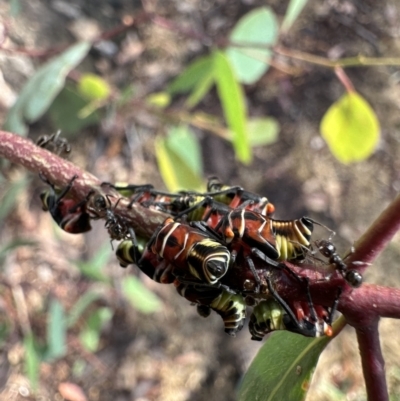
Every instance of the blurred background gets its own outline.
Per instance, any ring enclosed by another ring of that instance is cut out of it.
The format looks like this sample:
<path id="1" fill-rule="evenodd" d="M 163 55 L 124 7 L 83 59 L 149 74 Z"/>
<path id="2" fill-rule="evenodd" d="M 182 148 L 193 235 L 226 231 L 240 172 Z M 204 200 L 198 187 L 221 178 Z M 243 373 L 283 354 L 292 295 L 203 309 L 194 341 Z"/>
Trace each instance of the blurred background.
<path id="1" fill-rule="evenodd" d="M 274 35 L 270 42 L 289 50 L 289 55 L 277 54 L 257 78 L 241 79 L 247 118 L 266 125 L 259 139 L 251 139 L 251 159 L 240 152 L 224 122 L 229 104 L 211 82 L 206 82 L 212 47 L 225 45 L 240 19 L 263 5 L 277 27 L 287 20 L 289 2 L 246 0 L 234 2 L 220 0 L 158 1 L 99 0 L 95 2 L 54 0 L 4 1 L 0 2 L 2 47 L 0 51 L 0 122 L 14 133 L 21 126 L 10 118 L 12 107 L 24 86 L 43 65 L 80 40 L 104 37 L 71 64 L 65 86 L 51 99 L 46 98 L 51 88 L 25 94 L 34 105 L 49 100 L 45 111 L 29 119 L 21 132 L 33 140 L 61 129 L 73 149 L 67 159 L 105 181 L 122 181 L 138 184 L 152 183 L 157 189 L 202 189 L 208 176 L 215 175 L 227 184 L 238 185 L 267 197 L 276 207 L 275 218 L 292 219 L 307 215 L 337 231 L 334 241 L 342 256 L 397 194 L 400 184 L 400 71 L 398 66 L 361 66 L 344 69 L 359 94 L 370 104 L 380 122 L 380 138 L 373 153 L 360 162 L 343 164 L 335 157 L 320 134 L 320 123 L 330 106 L 347 92 L 331 68 L 305 60 L 304 54 L 319 56 L 327 60 L 361 55 L 369 57 L 400 57 L 400 4 L 395 0 L 372 1 L 342 0 L 308 1 L 300 14 Z M 37 178 L 2 160 L 0 222 L 0 400 L 60 400 L 70 392 L 78 401 L 79 387 L 89 400 L 146 400 L 203 401 L 213 399 L 233 400 L 241 377 L 262 344 L 251 341 L 247 326 L 234 338 L 225 335 L 220 317 L 215 314 L 204 320 L 172 287 L 156 284 L 132 267 L 119 268 L 103 222 L 96 222 L 87 234 L 69 235 L 56 226 L 49 213 L 42 212 L 39 194 L 46 186 Z M 321 356 L 307 400 L 365 400 L 365 391 L 354 331 L 348 326 Z M 391 398 L 400 401 L 400 349 L 398 343 L 399 321 L 382 320 L 381 337 Z M 364 281 L 398 287 L 400 244 L 397 236 L 367 273 Z M 199 60 L 205 62 L 183 79 L 189 65 Z M 304 52 L 300 59 L 294 59 L 294 50 Z M 317 230 L 316 238 L 328 235 Z M 120 26 L 121 34 L 111 31 Z"/>

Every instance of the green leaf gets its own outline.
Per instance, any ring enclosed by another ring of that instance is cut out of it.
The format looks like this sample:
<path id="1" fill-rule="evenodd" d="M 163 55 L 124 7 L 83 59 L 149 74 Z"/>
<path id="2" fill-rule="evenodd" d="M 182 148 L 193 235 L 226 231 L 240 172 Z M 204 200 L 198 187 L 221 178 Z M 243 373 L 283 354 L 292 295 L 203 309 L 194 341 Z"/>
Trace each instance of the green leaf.
<path id="1" fill-rule="evenodd" d="M 209 77 L 213 72 L 213 60 L 211 56 L 205 56 L 207 57 L 198 58 L 192 63 L 168 86 L 167 91 L 172 95 L 179 93 L 186 93 L 190 91 L 194 88 L 200 83 Z"/>
<path id="2" fill-rule="evenodd" d="M 159 93 L 154 93 L 147 96 L 146 98 L 146 102 L 150 105 L 160 108 L 163 108 L 168 107 L 171 101 L 170 95 L 166 92 L 157 92 Z"/>
<path id="3" fill-rule="evenodd" d="M 272 47 L 276 42 L 278 37 L 278 23 L 275 15 L 269 7 L 260 7 L 249 12 L 239 20 L 230 35 L 230 42 L 236 46 L 230 46 L 226 49 L 226 53 L 231 63 L 240 82 L 248 84 L 254 83 L 269 69 L 269 62 L 272 52 L 268 47 Z"/>
<path id="4" fill-rule="evenodd" d="M 185 103 L 185 104 L 188 108 L 192 108 L 196 106 L 205 96 L 210 90 L 215 82 L 214 75 L 215 74 L 211 73 L 210 74 L 197 84 L 190 95 Z"/>
<path id="5" fill-rule="evenodd" d="M 18 195 L 22 189 L 27 187 L 29 181 L 27 177 L 25 176 L 19 180 L 15 181 L 11 183 L 3 184 L 1 192 L 5 195 L 1 197 L 0 202 L 0 221 L 4 220 L 5 218 L 16 205 L 16 199 Z M 3 187 L 6 186 L 6 188 Z"/>
<path id="6" fill-rule="evenodd" d="M 308 388 L 320 354 L 331 339 L 330 337 L 309 338 L 296 334 L 285 331 L 279 331 L 272 334 L 260 350 L 253 361 L 242 382 L 239 394 L 238 401 L 252 401 L 256 400 L 263 401 L 302 401 Z"/>
<path id="7" fill-rule="evenodd" d="M 220 52 L 214 52 L 214 59 L 215 76 L 218 94 L 223 108 L 225 118 L 228 126 L 233 133 L 232 139 L 237 158 L 242 162 L 248 164 L 252 158 L 247 131 L 247 119 L 243 89 L 237 81 L 231 66 L 224 54 Z"/>
<path id="8" fill-rule="evenodd" d="M 280 126 L 277 120 L 271 117 L 264 118 L 257 118 L 249 119 L 247 124 L 247 128 L 250 145 L 253 147 L 258 146 L 271 144 L 277 141 L 280 128 Z"/>
<path id="9" fill-rule="evenodd" d="M 33 388 L 36 389 L 38 384 L 39 377 L 40 357 L 33 334 L 30 334 L 24 337 L 25 361 L 25 371 L 30 382 Z"/>
<path id="10" fill-rule="evenodd" d="M 94 280 L 109 283 L 110 279 L 101 272 L 102 268 L 105 266 L 109 259 L 111 254 L 110 246 L 102 246 L 99 250 L 94 256 L 91 260 L 83 262 L 84 261 L 76 261 L 74 262 L 81 272 L 84 275 Z"/>
<path id="11" fill-rule="evenodd" d="M 133 276 L 129 276 L 124 278 L 122 282 L 122 291 L 131 304 L 133 308 L 145 314 L 153 313 L 161 309 L 161 302 L 159 298 L 153 293 L 146 288 L 137 278 Z"/>
<path id="12" fill-rule="evenodd" d="M 96 74 L 86 73 L 81 76 L 78 83 L 78 90 L 81 95 L 86 98 L 90 100 L 103 100 L 108 98 L 111 92 L 111 89 L 108 83 L 102 78 Z"/>
<path id="13" fill-rule="evenodd" d="M 352 92 L 344 95 L 328 109 L 321 122 L 320 129 L 323 137 L 326 141 L 333 155 L 340 161 L 345 164 L 353 162 L 365 160 L 372 154 L 378 142 L 380 129 L 378 120 L 373 110 L 363 97 L 361 97 L 358 93 Z"/>
<path id="14" fill-rule="evenodd" d="M 81 129 L 99 122 L 100 120 L 100 114 L 96 111 L 89 115 L 85 116 L 85 118 L 80 118 L 80 111 L 86 107 L 90 103 L 81 97 L 71 85 L 67 85 L 58 95 L 50 107 L 48 113 L 55 127 L 56 127 L 62 131 L 63 135 L 68 134 L 73 134 L 77 135 Z"/>
<path id="15" fill-rule="evenodd" d="M 290 0 L 282 25 L 282 31 L 286 32 L 287 31 L 289 30 L 293 23 L 298 17 L 301 12 L 305 6 L 307 4 L 308 0 Z"/>
<path id="16" fill-rule="evenodd" d="M 82 344 L 89 352 L 94 352 L 98 349 L 101 331 L 102 327 L 111 319 L 113 314 L 111 309 L 107 307 L 100 308 L 90 315 L 91 316 L 87 319 L 85 328 L 81 332 L 79 337 Z"/>
<path id="17" fill-rule="evenodd" d="M 36 121 L 44 114 L 60 91 L 64 86 L 66 75 L 77 65 L 78 65 L 88 52 L 91 46 L 91 42 L 80 42 L 67 50 L 38 69 L 34 76 L 25 84 L 16 102 L 9 111 L 5 125 L 5 129 L 22 135 L 26 135 L 27 129 L 25 122 L 32 122 Z"/>
<path id="18" fill-rule="evenodd" d="M 195 190 L 200 190 L 204 188 L 204 184 L 202 178 L 202 168 L 200 148 L 196 137 L 188 127 L 183 126 L 170 128 L 166 139 L 158 137 L 155 142 L 155 151 L 160 173 L 168 189 L 174 192 L 178 190 L 189 188 Z"/>
<path id="19" fill-rule="evenodd" d="M 66 325 L 64 311 L 63 307 L 59 301 L 55 299 L 53 299 L 50 304 L 47 325 L 47 345 L 48 343 L 47 351 L 45 355 L 45 359 L 49 360 L 57 358 L 64 356 L 67 350 L 66 343 Z"/>
<path id="20" fill-rule="evenodd" d="M 168 129 L 168 134 L 166 144 L 170 151 L 174 152 L 181 157 L 192 171 L 198 175 L 201 175 L 203 168 L 202 166 L 201 151 L 197 138 L 190 128 L 184 124 L 179 126 L 173 126 Z"/>
<path id="21" fill-rule="evenodd" d="M 67 327 L 71 327 L 75 325 L 75 324 L 82 315 L 88 306 L 99 299 L 101 299 L 104 297 L 102 295 L 96 292 L 92 291 L 88 291 L 75 303 L 68 316 L 66 322 Z"/>

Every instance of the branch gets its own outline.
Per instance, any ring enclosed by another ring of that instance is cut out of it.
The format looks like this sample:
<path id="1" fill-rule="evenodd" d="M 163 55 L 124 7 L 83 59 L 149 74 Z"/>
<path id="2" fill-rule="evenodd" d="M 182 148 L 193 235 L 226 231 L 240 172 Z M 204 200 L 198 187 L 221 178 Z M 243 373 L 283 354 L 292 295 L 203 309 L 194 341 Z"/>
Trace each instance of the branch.
<path id="1" fill-rule="evenodd" d="M 89 173 L 84 171 L 75 165 L 44 149 L 37 146 L 29 140 L 20 136 L 4 131 L 0 131 L 0 155 L 14 163 L 23 166 L 30 171 L 36 174 L 42 173 L 51 182 L 55 185 L 64 188 L 75 174 L 78 178 L 74 182 L 70 195 L 78 200 L 83 200 L 92 189 L 106 194 L 115 195 L 110 200 L 115 212 L 127 220 L 134 230 L 140 235 L 149 238 L 157 227 L 164 221 L 167 216 L 160 212 L 154 211 L 135 205 L 130 209 L 127 208 L 129 200 L 123 197 L 118 193 L 107 188 L 107 192 L 101 186 L 101 182 L 94 176 Z M 116 205 L 119 198 L 123 199 Z"/>
<path id="2" fill-rule="evenodd" d="M 366 384 L 367 393 L 368 397 L 368 401 L 388 401 L 389 397 L 386 383 L 384 365 L 385 365 L 380 345 L 378 326 L 379 320 L 377 319 L 367 327 L 356 330 L 362 362 L 363 372 Z"/>
<path id="3" fill-rule="evenodd" d="M 73 175 L 77 176 L 70 194 L 78 200 L 84 199 L 90 190 L 94 189 L 103 193 L 113 195 L 110 199 L 116 208 L 114 211 L 126 220 L 139 235 L 149 238 L 157 227 L 163 222 L 167 215 L 163 213 L 134 205 L 131 209 L 127 208 L 129 201 L 118 193 L 103 187 L 98 179 L 71 163 L 44 149 L 38 147 L 26 138 L 6 132 L 0 130 L 0 154 L 14 163 L 21 165 L 36 174 L 43 173 L 51 182 L 60 187 L 65 187 Z M 328 281 L 323 279 L 322 275 L 317 273 L 314 266 L 305 264 L 300 266 L 287 264 L 300 275 L 309 278 L 312 295 L 316 303 L 329 307 L 337 295 L 338 288 L 342 286 L 343 292 L 339 304 L 339 310 L 343 312 L 350 324 L 356 327 L 366 313 L 374 317 L 379 316 L 400 318 L 400 290 L 370 285 L 364 285 L 359 289 L 355 290 L 349 287 L 340 275 L 334 273 Z M 397 231 L 400 226 L 400 195 L 376 220 L 356 244 L 355 251 L 346 261 L 350 264 L 354 261 L 358 262 L 356 266 L 360 270 L 364 270 L 367 264 L 375 259 Z M 290 277 L 278 270 L 273 269 L 264 263 L 258 262 L 258 268 L 272 272 L 277 291 L 289 299 L 305 299 L 304 287 Z M 232 276 L 231 280 L 236 280 L 236 276 Z"/>

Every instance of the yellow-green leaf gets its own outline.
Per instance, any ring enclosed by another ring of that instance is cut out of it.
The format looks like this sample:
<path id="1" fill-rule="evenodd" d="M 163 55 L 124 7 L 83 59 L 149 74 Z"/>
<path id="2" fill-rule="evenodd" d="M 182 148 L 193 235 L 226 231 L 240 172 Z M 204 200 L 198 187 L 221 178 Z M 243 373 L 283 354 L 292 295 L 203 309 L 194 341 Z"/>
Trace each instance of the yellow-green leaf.
<path id="1" fill-rule="evenodd" d="M 301 12 L 305 6 L 307 4 L 308 0 L 290 0 L 281 28 L 283 32 L 287 32 L 298 17 Z"/>
<path id="2" fill-rule="evenodd" d="M 180 93 L 186 93 L 190 91 L 194 88 L 201 82 L 205 79 L 207 79 L 213 71 L 213 60 L 211 56 L 206 56 L 197 59 L 193 62 L 167 87 L 167 91 L 172 95 Z"/>
<path id="3" fill-rule="evenodd" d="M 78 89 L 81 95 L 82 95 L 88 99 L 95 100 L 103 100 L 107 98 L 110 94 L 111 90 L 109 85 L 104 79 L 97 75 L 89 73 L 83 74 L 78 84 Z"/>
<path id="4" fill-rule="evenodd" d="M 154 293 L 150 291 L 144 286 L 140 280 L 133 276 L 129 276 L 124 278 L 122 282 L 122 290 L 125 296 L 129 301 L 134 308 L 139 311 L 145 314 L 150 314 L 159 311 L 161 308 L 162 304 L 160 300 Z"/>
<path id="5" fill-rule="evenodd" d="M 226 56 L 221 52 L 214 52 L 214 63 L 215 77 L 218 95 L 222 104 L 225 118 L 229 127 L 233 133 L 233 145 L 238 159 L 245 164 L 251 162 L 252 156 L 248 138 L 246 125 L 247 115 L 243 90 L 237 80 L 233 70 Z"/>
<path id="6" fill-rule="evenodd" d="M 325 114 L 321 122 L 320 129 L 322 135 L 334 156 L 343 163 L 350 163 L 364 160 L 372 154 L 376 146 L 379 139 L 380 126 L 377 118 L 373 110 L 364 98 L 357 93 L 353 92 L 346 94 L 331 106 Z"/>
<path id="7" fill-rule="evenodd" d="M 42 66 L 37 71 L 26 83 L 22 89 L 17 100 L 8 113 L 5 125 L 6 130 L 17 133 L 21 135 L 26 135 L 28 131 L 27 122 L 31 123 L 36 121 L 45 113 L 64 86 L 66 77 L 69 72 L 79 64 L 89 51 L 91 46 L 91 42 L 79 42 Z"/>
<path id="8" fill-rule="evenodd" d="M 158 92 L 149 95 L 146 97 L 146 101 L 149 105 L 154 106 L 160 108 L 164 108 L 170 105 L 171 99 L 169 93 L 165 92 Z"/>
<path id="9" fill-rule="evenodd" d="M 168 189 L 173 192 L 184 189 L 200 190 L 204 189 L 204 183 L 202 177 L 202 173 L 201 154 L 199 145 L 197 139 L 187 126 L 171 127 L 166 138 L 157 138 L 155 144 L 156 156 L 160 173 Z"/>
<path id="10" fill-rule="evenodd" d="M 280 128 L 279 122 L 275 119 L 271 117 L 265 117 L 263 118 L 257 118 L 249 119 L 247 125 L 249 140 L 252 147 L 266 145 L 271 144 L 277 141 Z"/>

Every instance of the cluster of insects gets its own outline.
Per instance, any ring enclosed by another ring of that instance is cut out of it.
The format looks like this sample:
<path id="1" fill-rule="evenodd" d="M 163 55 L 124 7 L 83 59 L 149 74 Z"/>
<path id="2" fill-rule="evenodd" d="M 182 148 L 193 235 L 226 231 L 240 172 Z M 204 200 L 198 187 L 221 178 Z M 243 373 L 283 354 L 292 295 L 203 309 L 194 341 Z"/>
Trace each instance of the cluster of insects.
<path id="1" fill-rule="evenodd" d="M 131 199 L 128 208 L 137 205 L 166 212 L 169 216 L 155 231 L 149 240 L 138 237 L 125 219 L 117 214 L 108 196 L 96 191 L 90 191 L 82 201 L 77 202 L 68 195 L 76 177 L 72 177 L 66 188 L 57 189 L 42 174 L 40 178 L 51 187 L 41 194 L 43 209 L 50 212 L 53 218 L 62 229 L 70 233 L 83 233 L 91 229 L 90 221 L 105 216 L 105 225 L 111 239 L 121 241 L 116 250 L 116 255 L 122 268 L 134 264 L 145 274 L 158 283 L 173 284 L 179 294 L 197 306 L 198 313 L 205 318 L 213 311 L 221 316 L 227 333 L 234 336 L 244 325 L 247 309 L 253 307 L 249 322 L 249 329 L 253 340 L 262 340 L 265 335 L 274 330 L 286 330 L 312 337 L 332 334 L 331 322 L 341 292 L 330 307 L 315 305 L 311 297 L 307 280 L 293 272 L 284 262 L 299 262 L 316 254 L 312 249 L 312 238 L 315 221 L 307 217 L 291 220 L 277 220 L 272 217 L 276 207 L 265 198 L 236 186 L 225 186 L 217 178 L 210 178 L 206 193 L 190 192 L 168 193 L 155 190 L 151 185 L 122 185 L 102 184 Z M 355 270 L 349 268 L 336 252 L 334 244 L 329 240 L 314 240 L 315 247 L 351 286 L 358 287 L 362 282 L 362 276 Z M 306 301 L 286 301 L 274 287 L 274 276 L 277 272 L 298 281 L 304 288 Z"/>
<path id="2" fill-rule="evenodd" d="M 213 311 L 220 315 L 224 324 L 225 332 L 233 336 L 244 327 L 247 309 L 253 307 L 249 322 L 249 329 L 253 340 L 262 340 L 265 335 L 275 330 L 285 330 L 311 337 L 315 337 L 332 334 L 332 321 L 342 288 L 338 288 L 337 297 L 329 307 L 317 305 L 312 300 L 307 279 L 298 275 L 287 266 L 285 262 L 301 263 L 308 257 L 320 262 L 312 248 L 314 243 L 320 255 L 326 258 L 325 264 L 331 264 L 350 286 L 357 288 L 362 284 L 362 277 L 357 270 L 349 268 L 345 261 L 338 255 L 331 239 L 312 240 L 314 225 L 319 223 L 307 217 L 291 220 L 277 220 L 272 217 L 276 207 L 266 198 L 237 186 L 226 186 L 215 177 L 209 179 L 206 193 L 183 191 L 176 193 L 169 193 L 155 190 L 152 185 L 114 185 L 106 182 L 101 185 L 117 192 L 120 196 L 113 207 L 109 196 L 93 189 L 79 203 L 69 196 L 76 176 L 72 177 L 66 188 L 57 188 L 41 173 L 40 177 L 50 188 L 41 194 L 43 210 L 49 211 L 56 223 L 65 231 L 71 233 L 83 233 L 91 230 L 91 220 L 102 218 L 106 219 L 105 226 L 111 239 L 120 241 L 115 254 L 122 268 L 133 264 L 154 281 L 164 284 L 172 284 L 180 295 L 195 305 L 200 316 L 207 317 Z M 169 216 L 154 232 L 150 239 L 138 237 L 128 221 L 117 213 L 117 205 L 123 197 L 129 198 L 128 209 L 135 205 L 164 212 Z M 304 300 L 286 301 L 274 287 L 276 274 L 283 275 L 304 287 Z M 70 152 L 69 144 L 57 134 L 39 139 L 38 145 L 44 147 L 52 146 L 58 154 Z"/>

